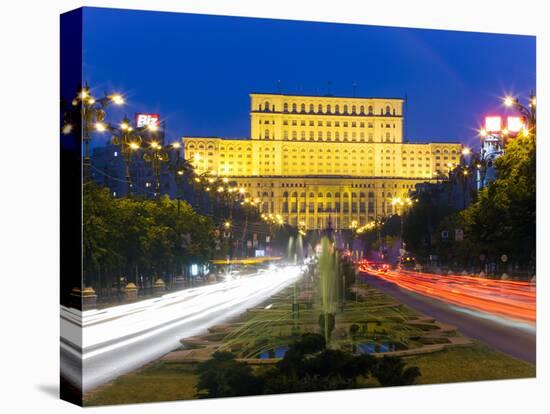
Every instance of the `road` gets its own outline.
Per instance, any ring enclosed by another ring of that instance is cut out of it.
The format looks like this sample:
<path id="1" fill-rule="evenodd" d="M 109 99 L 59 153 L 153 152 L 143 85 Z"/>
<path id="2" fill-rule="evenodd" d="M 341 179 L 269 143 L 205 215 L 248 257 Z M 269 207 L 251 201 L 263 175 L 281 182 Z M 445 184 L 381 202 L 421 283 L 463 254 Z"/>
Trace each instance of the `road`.
<path id="1" fill-rule="evenodd" d="M 302 274 L 298 266 L 282 266 L 250 276 L 211 285 L 174 292 L 155 298 L 99 310 L 83 311 L 61 307 L 61 367 L 62 377 L 76 388 L 87 392 L 125 373 L 132 371 L 178 347 L 182 338 L 199 334 L 208 328 L 257 305 L 296 280 Z"/>
<path id="2" fill-rule="evenodd" d="M 527 282 L 498 281 L 458 275 L 439 275 L 402 271 L 393 271 L 383 272 L 359 266 L 364 281 L 410 307 L 439 321 L 456 326 L 463 334 L 480 341 L 493 348 L 519 359 L 536 364 L 536 297 L 535 286 Z"/>

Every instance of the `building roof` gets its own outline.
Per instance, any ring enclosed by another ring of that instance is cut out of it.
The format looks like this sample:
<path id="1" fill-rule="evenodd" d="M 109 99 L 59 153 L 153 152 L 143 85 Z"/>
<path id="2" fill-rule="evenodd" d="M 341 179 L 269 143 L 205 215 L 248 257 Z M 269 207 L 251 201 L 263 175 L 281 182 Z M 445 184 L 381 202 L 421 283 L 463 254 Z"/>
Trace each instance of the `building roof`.
<path id="1" fill-rule="evenodd" d="M 385 96 L 387 97 L 364 96 L 357 96 L 339 95 L 327 94 L 323 95 L 313 94 L 296 94 L 276 93 L 252 92 L 248 95 L 272 95 L 290 97 L 305 97 L 326 98 L 349 99 L 367 99 L 365 100 L 374 99 L 378 99 L 395 100 L 404 101 L 405 99 L 401 97 L 393 97 Z"/>

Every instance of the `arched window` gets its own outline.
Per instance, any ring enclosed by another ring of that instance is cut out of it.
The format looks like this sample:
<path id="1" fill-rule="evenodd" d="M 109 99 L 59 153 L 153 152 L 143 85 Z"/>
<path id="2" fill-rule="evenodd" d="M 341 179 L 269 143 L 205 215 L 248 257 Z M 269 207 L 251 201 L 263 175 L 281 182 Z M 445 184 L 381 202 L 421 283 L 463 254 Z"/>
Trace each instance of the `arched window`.
<path id="1" fill-rule="evenodd" d="M 335 113 L 338 114 L 339 114 L 339 105 L 335 105 Z"/>
<path id="2" fill-rule="evenodd" d="M 314 196 L 315 196 L 313 192 L 310 192 L 309 195 L 310 198 L 314 198 Z"/>
<path id="3" fill-rule="evenodd" d="M 284 103 L 283 108 L 283 110 L 284 112 L 288 112 L 288 103 Z"/>
<path id="4" fill-rule="evenodd" d="M 329 113 L 330 115 L 331 111 L 331 106 L 329 103 L 326 108 L 326 113 Z"/>
<path id="5" fill-rule="evenodd" d="M 364 115 L 364 105 L 361 105 L 360 108 L 360 114 L 363 115 Z"/>
<path id="6" fill-rule="evenodd" d="M 315 105 L 311 104 L 309 106 L 309 112 L 312 113 L 314 112 L 314 106 Z"/>
<path id="7" fill-rule="evenodd" d="M 343 109 L 344 113 L 344 114 L 348 114 L 348 105 L 344 105 Z"/>
<path id="8" fill-rule="evenodd" d="M 386 107 L 386 115 L 390 115 L 390 113 L 391 109 L 389 105 L 387 106 Z"/>
<path id="9" fill-rule="evenodd" d="M 301 112 L 304 113 L 305 113 L 305 107 L 306 109 L 305 104 L 301 104 Z"/>
<path id="10" fill-rule="evenodd" d="M 322 113 L 323 112 L 323 108 L 322 104 L 319 104 L 318 107 L 318 113 Z"/>
<path id="11" fill-rule="evenodd" d="M 270 110 L 270 106 L 268 101 L 267 100 L 264 104 L 264 109 L 265 111 L 269 111 Z"/>
<path id="12" fill-rule="evenodd" d="M 332 196 L 332 195 L 329 191 L 326 195 L 327 198 L 331 198 Z"/>
<path id="13" fill-rule="evenodd" d="M 285 191 L 283 194 L 283 197 L 288 197 L 288 192 Z"/>
<path id="14" fill-rule="evenodd" d="M 294 102 L 294 104 L 292 104 L 292 112 L 296 112 L 297 110 L 297 106 Z"/>
<path id="15" fill-rule="evenodd" d="M 373 115 L 373 107 L 374 106 L 370 105 L 368 107 L 368 115 Z"/>

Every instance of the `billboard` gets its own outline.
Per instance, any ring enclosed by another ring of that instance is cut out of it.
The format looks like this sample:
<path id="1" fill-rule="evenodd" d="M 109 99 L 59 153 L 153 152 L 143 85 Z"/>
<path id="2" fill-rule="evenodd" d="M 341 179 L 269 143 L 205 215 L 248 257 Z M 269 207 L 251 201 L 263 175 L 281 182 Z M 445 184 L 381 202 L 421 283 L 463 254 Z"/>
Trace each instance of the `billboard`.
<path id="1" fill-rule="evenodd" d="M 520 132 L 523 128 L 524 126 L 524 122 L 522 117 L 516 116 L 508 116 L 507 121 L 507 128 L 509 132 L 516 133 Z"/>
<path id="2" fill-rule="evenodd" d="M 156 128 L 160 127 L 160 115 L 158 114 L 142 113 L 136 113 L 135 116 L 136 125 L 138 128 L 141 127 L 149 127 Z"/>
<path id="3" fill-rule="evenodd" d="M 485 119 L 485 130 L 488 132 L 500 132 L 502 128 L 501 121 L 501 117 L 499 116 L 487 116 Z"/>

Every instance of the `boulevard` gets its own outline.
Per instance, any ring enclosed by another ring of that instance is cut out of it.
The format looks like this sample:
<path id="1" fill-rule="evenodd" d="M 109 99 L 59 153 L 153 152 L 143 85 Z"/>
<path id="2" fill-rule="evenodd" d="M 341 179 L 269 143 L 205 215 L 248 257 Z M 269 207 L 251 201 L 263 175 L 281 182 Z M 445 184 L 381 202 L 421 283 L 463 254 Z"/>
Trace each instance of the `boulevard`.
<path id="1" fill-rule="evenodd" d="M 287 286 L 299 277 L 301 272 L 300 267 L 288 265 L 266 269 L 247 277 L 167 294 L 160 297 L 100 310 L 81 311 L 61 306 L 61 365 L 62 375 L 74 386 L 86 392 L 119 376 L 143 365 L 178 347 L 182 338 L 204 332 L 208 327 L 222 322 L 256 305 Z"/>
<path id="2" fill-rule="evenodd" d="M 411 307 L 442 322 L 454 325 L 463 333 L 513 357 L 532 363 L 536 363 L 536 327 L 535 323 L 536 307 L 536 293 L 534 284 L 527 282 L 482 279 L 468 276 L 438 275 L 399 270 L 390 270 L 386 272 L 376 271 L 364 265 L 359 267 L 360 274 L 365 282 Z"/>

